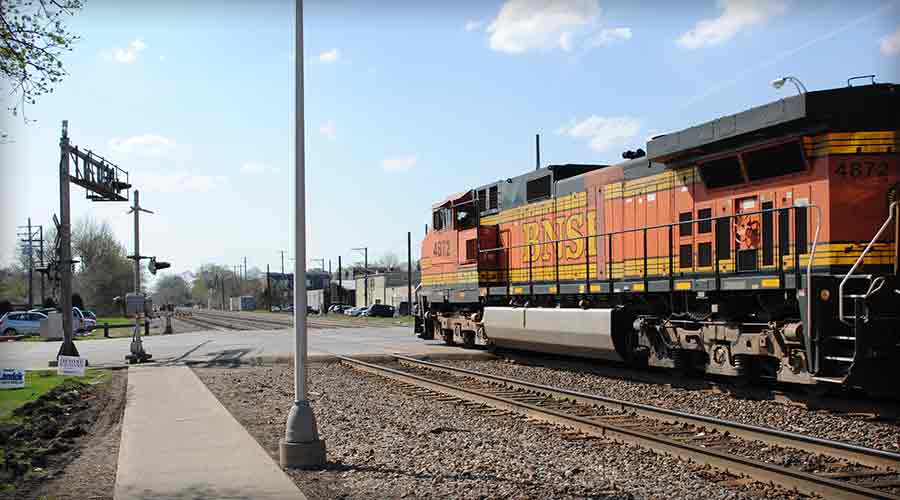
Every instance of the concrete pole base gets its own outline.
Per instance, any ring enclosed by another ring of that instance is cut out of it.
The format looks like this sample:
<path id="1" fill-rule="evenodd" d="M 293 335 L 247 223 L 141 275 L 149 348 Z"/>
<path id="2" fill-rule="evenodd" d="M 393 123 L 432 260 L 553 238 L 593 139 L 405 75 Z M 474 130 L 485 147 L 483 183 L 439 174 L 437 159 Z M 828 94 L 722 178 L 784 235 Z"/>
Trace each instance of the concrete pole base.
<path id="1" fill-rule="evenodd" d="M 279 441 L 280 464 L 284 467 L 306 469 L 320 469 L 325 465 L 326 459 L 325 440 L 316 440 L 311 442 L 301 443 L 289 443 L 283 439 Z"/>
<path id="2" fill-rule="evenodd" d="M 287 419 L 285 436 L 279 443 L 280 462 L 282 467 L 299 468 L 322 468 L 326 463 L 325 441 L 318 438 L 316 420 L 309 401 L 295 401 L 290 411 Z"/>
<path id="3" fill-rule="evenodd" d="M 75 344 L 72 340 L 64 340 L 59 349 L 57 356 L 58 357 L 62 355 L 67 356 L 72 356 L 76 357 L 80 356 Z"/>

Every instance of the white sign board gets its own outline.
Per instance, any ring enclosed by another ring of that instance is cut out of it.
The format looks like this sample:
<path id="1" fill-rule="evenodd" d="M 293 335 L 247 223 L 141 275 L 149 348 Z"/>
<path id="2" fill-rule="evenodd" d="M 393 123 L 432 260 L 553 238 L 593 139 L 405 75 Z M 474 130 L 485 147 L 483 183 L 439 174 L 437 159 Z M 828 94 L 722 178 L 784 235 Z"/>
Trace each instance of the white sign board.
<path id="1" fill-rule="evenodd" d="M 85 373 L 86 359 L 81 357 L 65 356 L 58 356 L 58 375 L 67 375 L 84 376 Z"/>
<path id="2" fill-rule="evenodd" d="M 2 369 L 0 372 L 0 389 L 8 389 L 25 388 L 25 371 L 21 369 Z"/>

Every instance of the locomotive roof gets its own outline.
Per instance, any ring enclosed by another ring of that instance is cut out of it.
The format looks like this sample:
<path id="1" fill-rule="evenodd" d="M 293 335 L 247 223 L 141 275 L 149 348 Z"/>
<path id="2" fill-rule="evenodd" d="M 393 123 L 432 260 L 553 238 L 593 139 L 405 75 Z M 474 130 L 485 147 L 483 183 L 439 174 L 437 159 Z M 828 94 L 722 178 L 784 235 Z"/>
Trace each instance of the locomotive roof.
<path id="1" fill-rule="evenodd" d="M 654 138 L 647 143 L 648 160 L 666 162 L 674 159 L 707 154 L 745 142 L 749 139 L 758 140 L 792 133 L 834 131 L 897 130 L 900 125 L 900 86 L 889 83 L 837 88 L 810 92 L 785 98 L 679 131 Z"/>

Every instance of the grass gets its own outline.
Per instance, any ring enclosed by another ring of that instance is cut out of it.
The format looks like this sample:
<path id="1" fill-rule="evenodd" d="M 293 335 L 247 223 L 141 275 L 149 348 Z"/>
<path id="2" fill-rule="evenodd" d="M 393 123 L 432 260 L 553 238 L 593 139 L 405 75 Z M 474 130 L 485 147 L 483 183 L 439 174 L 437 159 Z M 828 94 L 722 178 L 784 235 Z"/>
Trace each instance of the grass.
<path id="1" fill-rule="evenodd" d="M 54 388 L 67 379 L 77 379 L 87 384 L 95 384 L 107 381 L 112 375 L 108 370 L 88 369 L 84 377 L 66 376 L 57 375 L 56 371 L 50 370 L 26 371 L 26 387 L 18 389 L 8 389 L 0 390 L 0 423 L 9 422 L 15 420 L 11 413 L 17 408 L 30 401 L 34 401 Z"/>
<path id="2" fill-rule="evenodd" d="M 126 323 L 133 324 L 134 320 L 130 318 L 122 316 L 97 316 L 97 325 L 101 327 L 103 323 L 116 324 L 122 324 Z"/>

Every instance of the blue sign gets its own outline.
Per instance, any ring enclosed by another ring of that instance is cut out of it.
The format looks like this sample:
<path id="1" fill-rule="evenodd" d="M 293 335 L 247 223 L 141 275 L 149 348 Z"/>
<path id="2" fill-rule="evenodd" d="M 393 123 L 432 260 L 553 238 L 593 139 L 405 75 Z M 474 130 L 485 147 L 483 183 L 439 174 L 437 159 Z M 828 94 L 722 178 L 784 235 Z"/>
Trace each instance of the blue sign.
<path id="1" fill-rule="evenodd" d="M 6 389 L 25 388 L 25 371 L 21 369 L 2 369 L 0 372 L 0 389 Z"/>

